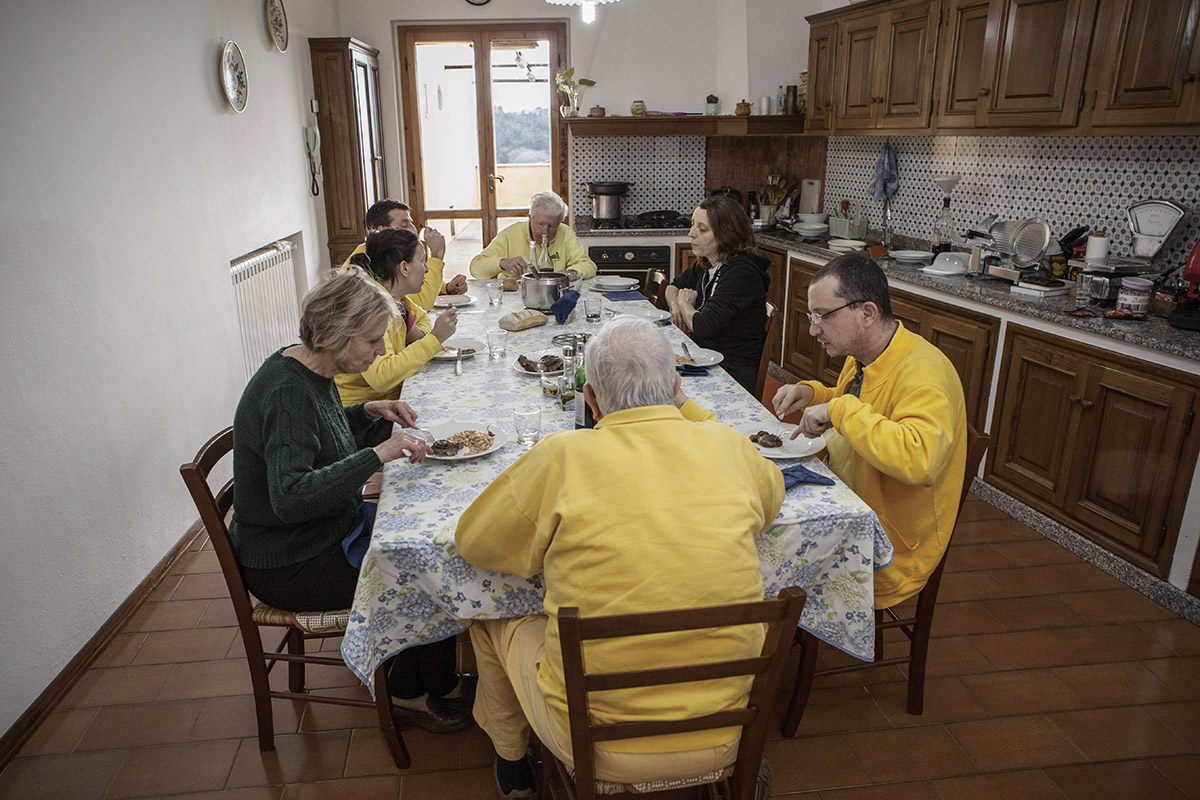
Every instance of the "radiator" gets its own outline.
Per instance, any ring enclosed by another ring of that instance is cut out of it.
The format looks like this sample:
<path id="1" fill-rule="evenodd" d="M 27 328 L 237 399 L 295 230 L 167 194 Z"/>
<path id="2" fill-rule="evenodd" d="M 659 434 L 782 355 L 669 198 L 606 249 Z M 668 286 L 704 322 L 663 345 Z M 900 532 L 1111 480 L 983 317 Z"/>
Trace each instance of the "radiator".
<path id="1" fill-rule="evenodd" d="M 247 378 L 253 375 L 268 356 L 284 345 L 298 341 L 299 315 L 292 243 L 280 240 L 231 263 L 231 275 L 243 350 Z"/>

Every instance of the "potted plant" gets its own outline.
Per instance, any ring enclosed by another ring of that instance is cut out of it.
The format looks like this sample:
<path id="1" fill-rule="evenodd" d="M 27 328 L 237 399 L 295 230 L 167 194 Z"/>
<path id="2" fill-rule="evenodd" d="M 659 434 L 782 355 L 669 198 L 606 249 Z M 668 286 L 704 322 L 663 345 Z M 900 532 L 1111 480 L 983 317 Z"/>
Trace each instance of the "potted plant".
<path id="1" fill-rule="evenodd" d="M 571 67 L 556 75 L 556 83 L 558 90 L 566 96 L 567 102 L 560 105 L 560 112 L 563 117 L 577 117 L 579 112 L 581 87 L 596 85 L 594 80 L 584 78 L 574 79 L 575 69 Z"/>

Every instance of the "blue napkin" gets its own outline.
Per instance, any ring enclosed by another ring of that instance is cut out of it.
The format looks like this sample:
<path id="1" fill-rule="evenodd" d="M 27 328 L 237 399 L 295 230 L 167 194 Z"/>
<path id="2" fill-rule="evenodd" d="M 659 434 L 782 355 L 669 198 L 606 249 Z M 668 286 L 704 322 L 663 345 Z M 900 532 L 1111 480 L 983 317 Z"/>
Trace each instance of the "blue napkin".
<path id="1" fill-rule="evenodd" d="M 875 201 L 879 202 L 895 193 L 898 189 L 899 183 L 898 169 L 896 156 L 890 142 L 885 142 L 874 168 L 873 178 L 867 189 Z"/>
<path id="2" fill-rule="evenodd" d="M 357 569 L 361 569 L 362 562 L 369 545 L 378 504 L 364 501 L 360 491 L 356 496 L 356 519 L 350 531 L 342 541 L 342 548 L 350 565 Z"/>
<path id="3" fill-rule="evenodd" d="M 626 301 L 647 300 L 639 291 L 627 291 L 625 292 L 610 292 L 605 294 L 606 298 L 611 301 Z"/>
<path id="4" fill-rule="evenodd" d="M 570 290 L 563 294 L 551 307 L 555 317 L 557 324 L 565 324 L 568 318 L 574 309 L 579 299 L 580 295 L 578 291 Z"/>
<path id="5" fill-rule="evenodd" d="M 676 365 L 676 369 L 679 374 L 683 376 L 706 376 L 710 373 L 708 367 L 688 364 L 683 365 Z"/>
<path id="6" fill-rule="evenodd" d="M 810 483 L 824 485 L 833 485 L 835 482 L 830 478 L 813 471 L 800 464 L 796 464 L 783 469 L 782 467 L 781 471 L 784 477 L 785 489 L 790 488 L 798 483 Z"/>

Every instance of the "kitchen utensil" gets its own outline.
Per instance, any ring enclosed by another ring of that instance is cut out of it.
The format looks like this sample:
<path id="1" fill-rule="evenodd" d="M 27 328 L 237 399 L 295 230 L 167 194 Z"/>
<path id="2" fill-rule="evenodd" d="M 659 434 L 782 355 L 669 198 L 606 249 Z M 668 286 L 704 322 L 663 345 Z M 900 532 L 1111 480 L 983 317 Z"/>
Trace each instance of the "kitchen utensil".
<path id="1" fill-rule="evenodd" d="M 924 262 L 932 260 L 936 254 L 929 251 L 911 250 L 897 250 L 890 251 L 889 255 L 895 260 L 903 262 Z"/>
<path id="2" fill-rule="evenodd" d="M 723 186 L 708 192 L 709 196 L 720 195 L 724 195 L 735 202 L 740 204 L 742 200 L 742 196 L 739 191 L 728 186 Z"/>
<path id="3" fill-rule="evenodd" d="M 612 181 L 587 181 L 585 184 L 589 194 L 596 195 L 620 196 L 626 194 L 631 186 L 636 185 L 632 182 Z"/>
<path id="4" fill-rule="evenodd" d="M 840 204 L 841 212 L 841 216 L 846 219 L 850 218 L 849 210 L 851 205 L 849 200 L 843 199 Z"/>
<path id="5" fill-rule="evenodd" d="M 692 358 L 688 348 L 686 342 L 682 343 L 682 347 L 683 353 L 685 357 Z"/>
<path id="6" fill-rule="evenodd" d="M 922 268 L 922 271 L 932 274 L 946 276 L 967 274 L 969 262 L 969 257 L 966 253 L 944 252 L 938 254 L 931 265 Z"/>
<path id="7" fill-rule="evenodd" d="M 1073 229 L 1062 237 L 1058 242 L 1063 252 L 1069 255 L 1073 248 L 1083 242 L 1091 228 L 1087 225 L 1082 225 Z"/>
<path id="8" fill-rule="evenodd" d="M 819 204 L 821 185 L 821 181 L 816 179 L 805 179 L 801 181 L 799 203 L 796 209 L 796 214 L 812 214 L 820 212 Z"/>
<path id="9" fill-rule="evenodd" d="M 527 274 L 520 279 L 519 286 L 520 294 L 526 308 L 534 309 L 545 312 L 549 312 L 554 304 L 569 287 L 569 278 L 565 273 L 557 272 L 546 272 L 548 273 Z"/>
<path id="10" fill-rule="evenodd" d="M 1151 259 L 1158 253 L 1174 231 L 1188 210 L 1174 201 L 1163 199 L 1148 199 L 1133 204 L 1126 210 L 1133 242 L 1133 258 Z"/>
<path id="11" fill-rule="evenodd" d="M 825 224 L 828 218 L 828 214 L 824 213 L 803 213 L 798 215 L 798 221 L 803 224 L 808 225 L 821 225 Z"/>
<path id="12" fill-rule="evenodd" d="M 467 306 L 474 304 L 477 300 L 476 296 L 468 295 L 439 295 L 434 302 L 434 307 L 439 308 Z"/>
<path id="13" fill-rule="evenodd" d="M 769 230 L 776 227 L 775 221 L 773 220 L 752 220 L 752 231 L 759 232 Z"/>

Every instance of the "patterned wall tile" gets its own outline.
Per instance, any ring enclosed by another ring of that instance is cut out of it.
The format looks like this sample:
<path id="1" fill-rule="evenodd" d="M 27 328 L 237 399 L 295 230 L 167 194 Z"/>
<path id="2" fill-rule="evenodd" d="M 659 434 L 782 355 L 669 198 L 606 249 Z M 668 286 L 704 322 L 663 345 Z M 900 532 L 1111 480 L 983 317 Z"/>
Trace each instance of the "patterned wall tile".
<path id="1" fill-rule="evenodd" d="M 629 181 L 635 183 L 620 204 L 622 213 L 631 215 L 656 210 L 674 210 L 689 214 L 697 199 L 703 196 L 705 161 L 705 136 L 611 136 L 607 137 L 572 137 L 570 147 L 570 196 L 568 203 L 581 214 L 590 214 L 590 204 L 585 185 L 587 181 L 600 180 Z"/>
<path id="2" fill-rule="evenodd" d="M 945 137 L 911 136 L 890 138 L 897 157 L 901 185 L 892 202 L 894 228 L 898 233 L 927 239 L 941 207 L 942 194 L 932 177 L 942 174 L 962 174 L 962 181 L 952 194 L 952 207 L 960 236 L 990 213 L 1006 220 L 1036 216 L 1046 219 L 1057 236 L 1082 223 L 1108 231 L 1114 255 L 1128 255 L 1132 249 L 1125 209 L 1135 201 L 1151 198 L 1169 198 L 1189 208 L 1189 213 L 1158 259 L 1164 267 L 1182 262 L 1200 234 L 1200 136 L 1057 137 Z M 833 213 L 844 198 L 863 211 L 874 229 L 882 226 L 882 205 L 872 202 L 867 191 L 883 140 L 876 137 L 829 137 L 826 176 L 826 211 Z"/>

